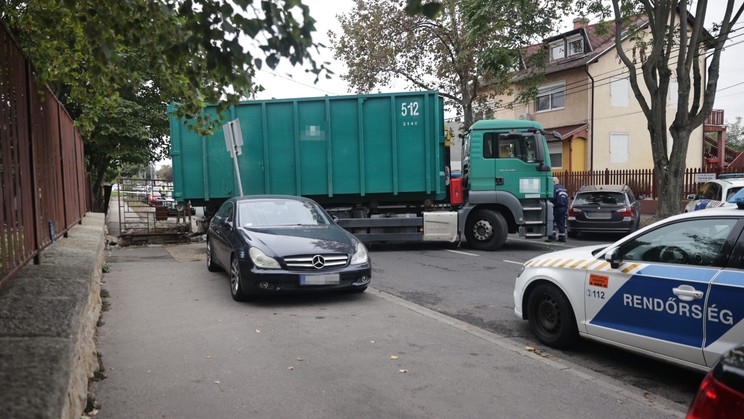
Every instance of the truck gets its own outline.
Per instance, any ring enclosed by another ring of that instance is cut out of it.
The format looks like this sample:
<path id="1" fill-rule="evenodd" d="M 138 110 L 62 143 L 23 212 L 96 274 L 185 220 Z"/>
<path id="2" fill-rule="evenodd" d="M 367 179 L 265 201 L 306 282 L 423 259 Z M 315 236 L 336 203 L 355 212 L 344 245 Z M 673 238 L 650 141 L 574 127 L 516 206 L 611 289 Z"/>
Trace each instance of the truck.
<path id="1" fill-rule="evenodd" d="M 262 194 L 305 196 L 317 201 L 337 222 L 364 242 L 442 241 L 459 244 L 464 238 L 472 249 L 499 250 L 510 233 L 526 238 L 541 238 L 552 234 L 553 223 L 552 206 L 553 184 L 547 142 L 548 133 L 537 122 L 528 120 L 483 120 L 475 122 L 462 137 L 461 171 L 452 173 L 450 158 L 451 135 L 444 128 L 444 101 L 437 91 L 408 92 L 244 101 L 230 108 L 223 117 L 230 121 L 223 130 L 204 137 L 188 127 L 190 121 L 175 116 L 174 105 L 169 105 L 174 190 L 173 197 L 178 202 L 190 201 L 192 206 L 204 206 L 207 220 L 225 200 L 233 196 Z M 217 117 L 216 107 L 207 107 L 204 112 Z"/>

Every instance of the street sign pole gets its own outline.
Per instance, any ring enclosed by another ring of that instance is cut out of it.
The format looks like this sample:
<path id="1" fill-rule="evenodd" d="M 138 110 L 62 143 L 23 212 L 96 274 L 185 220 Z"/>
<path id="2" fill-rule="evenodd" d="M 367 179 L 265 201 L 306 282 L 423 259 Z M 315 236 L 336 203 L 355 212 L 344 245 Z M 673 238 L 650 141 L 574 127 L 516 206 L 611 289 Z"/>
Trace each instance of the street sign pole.
<path id="1" fill-rule="evenodd" d="M 239 196 L 243 196 L 243 191 L 238 161 L 237 156 L 242 154 L 242 144 L 243 146 L 242 132 L 240 127 L 239 118 L 222 125 L 226 143 L 226 147 L 233 159 L 234 166 L 238 189 Z"/>

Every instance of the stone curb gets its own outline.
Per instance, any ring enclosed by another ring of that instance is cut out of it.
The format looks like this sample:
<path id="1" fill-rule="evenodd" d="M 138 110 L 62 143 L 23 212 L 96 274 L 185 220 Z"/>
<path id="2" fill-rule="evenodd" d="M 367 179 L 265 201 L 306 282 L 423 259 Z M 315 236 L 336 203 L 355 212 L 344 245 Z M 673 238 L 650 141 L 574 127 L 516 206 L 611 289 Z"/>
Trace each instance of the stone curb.
<path id="1" fill-rule="evenodd" d="M 100 296 L 104 250 L 105 215 L 101 213 L 87 213 L 82 222 L 68 231 L 68 237 L 59 239 L 41 253 L 39 265 L 29 264 L 0 291 L 0 418 L 80 418 L 87 402 L 88 379 L 98 368 L 95 334 L 101 308 Z"/>

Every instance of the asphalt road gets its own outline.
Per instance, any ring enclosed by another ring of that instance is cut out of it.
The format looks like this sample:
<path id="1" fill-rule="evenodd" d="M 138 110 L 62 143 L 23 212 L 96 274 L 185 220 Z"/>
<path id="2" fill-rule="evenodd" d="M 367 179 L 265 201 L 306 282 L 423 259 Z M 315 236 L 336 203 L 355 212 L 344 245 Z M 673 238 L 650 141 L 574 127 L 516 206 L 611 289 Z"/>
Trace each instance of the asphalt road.
<path id="1" fill-rule="evenodd" d="M 650 359 L 594 342 L 583 340 L 577 347 L 567 350 L 557 350 L 540 344 L 533 336 L 526 321 L 521 320 L 514 315 L 513 288 L 515 279 L 523 263 L 537 255 L 565 248 L 609 243 L 623 236 L 582 235 L 581 239 L 571 239 L 564 245 L 511 237 L 502 249 L 496 252 L 478 251 L 464 247 L 451 249 L 436 245 L 399 245 L 373 246 L 374 286 L 384 291 L 510 339 L 522 345 L 535 347 L 547 357 L 564 360 L 636 387 L 648 393 L 662 397 L 674 402 L 683 410 L 692 401 L 703 374 Z"/>
<path id="2" fill-rule="evenodd" d="M 102 405 L 99 418 L 230 418 L 234 417 L 279 418 L 393 417 L 400 418 L 520 418 L 549 417 L 554 418 L 683 417 L 688 404 L 646 389 L 612 371 L 585 365 L 584 355 L 554 353 L 535 346 L 524 323 L 513 317 L 510 288 L 519 265 L 532 252 L 545 252 L 545 244 L 510 242 L 501 252 L 485 252 L 429 246 L 373 246 L 373 289 L 362 295 L 340 294 L 266 298 L 249 304 L 231 301 L 226 274 L 206 272 L 203 244 L 115 248 L 106 259 L 111 271 L 105 275 L 106 306 L 99 331 L 99 348 L 107 378 L 93 385 L 91 390 Z M 600 365 L 611 351 L 604 347 L 592 355 Z M 630 367 L 632 377 L 635 368 L 617 364 L 617 372 Z"/>

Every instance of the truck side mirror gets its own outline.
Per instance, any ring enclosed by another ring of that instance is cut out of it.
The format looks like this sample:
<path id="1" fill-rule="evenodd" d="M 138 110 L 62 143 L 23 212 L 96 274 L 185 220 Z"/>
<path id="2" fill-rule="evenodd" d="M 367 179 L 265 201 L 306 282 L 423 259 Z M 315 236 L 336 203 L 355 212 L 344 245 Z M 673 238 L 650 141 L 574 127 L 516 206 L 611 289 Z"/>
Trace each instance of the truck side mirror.
<path id="1" fill-rule="evenodd" d="M 552 131 L 552 133 L 553 137 L 560 140 L 562 139 L 562 135 L 557 131 Z"/>
<path id="2" fill-rule="evenodd" d="M 538 172 L 548 172 L 552 170 L 550 166 L 544 164 L 542 160 L 538 160 L 537 162 L 537 166 L 536 167 Z"/>

